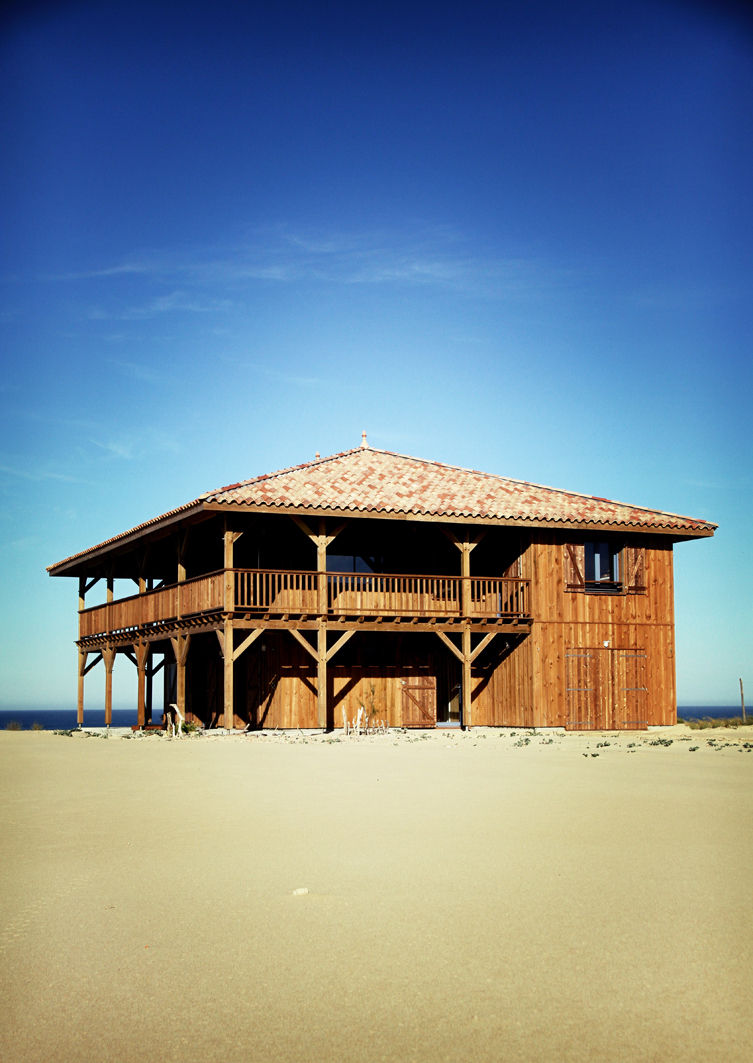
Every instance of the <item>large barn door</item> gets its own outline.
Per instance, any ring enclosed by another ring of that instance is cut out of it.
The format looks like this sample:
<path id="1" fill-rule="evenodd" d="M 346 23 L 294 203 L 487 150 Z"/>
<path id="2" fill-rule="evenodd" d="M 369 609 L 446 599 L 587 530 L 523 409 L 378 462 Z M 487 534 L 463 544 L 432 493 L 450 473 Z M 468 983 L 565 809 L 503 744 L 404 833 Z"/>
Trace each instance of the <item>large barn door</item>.
<path id="1" fill-rule="evenodd" d="M 428 728 L 436 726 L 436 676 L 416 676 L 404 679 L 402 689 L 402 726 Z"/>
<path id="2" fill-rule="evenodd" d="M 592 730 L 604 728 L 604 718 L 601 673 L 601 655 L 603 651 L 592 649 L 583 649 L 569 648 L 565 653 L 566 672 L 567 713 L 565 727 L 569 730 Z"/>
<path id="3" fill-rule="evenodd" d="M 612 728 L 617 729 L 635 730 L 647 728 L 647 656 L 644 650 L 637 649 L 611 651 L 612 661 Z"/>

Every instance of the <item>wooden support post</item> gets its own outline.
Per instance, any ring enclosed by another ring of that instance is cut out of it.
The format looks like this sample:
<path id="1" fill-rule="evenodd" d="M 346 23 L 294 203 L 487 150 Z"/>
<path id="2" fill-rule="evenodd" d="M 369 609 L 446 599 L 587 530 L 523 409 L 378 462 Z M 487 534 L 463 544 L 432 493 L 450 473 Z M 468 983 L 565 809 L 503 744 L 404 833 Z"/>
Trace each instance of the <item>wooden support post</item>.
<path id="1" fill-rule="evenodd" d="M 461 541 L 450 529 L 442 529 L 444 533 L 460 551 L 461 555 L 461 615 L 468 618 L 471 614 L 472 602 L 470 571 L 470 555 L 472 551 L 485 535 L 485 531 L 481 530 L 471 539 L 467 533 Z"/>
<path id="2" fill-rule="evenodd" d="M 114 599 L 114 578 L 108 575 L 106 583 L 107 588 L 106 593 L 106 600 L 109 605 Z"/>
<path id="3" fill-rule="evenodd" d="M 320 616 L 326 616 L 328 611 L 326 552 L 328 547 L 346 526 L 344 521 L 328 532 L 324 518 L 319 519 L 318 533 L 315 533 L 304 519 L 294 515 L 292 519 L 315 546 L 317 553 L 317 610 Z"/>
<path id="4" fill-rule="evenodd" d="M 180 634 L 171 638 L 171 640 L 176 662 L 176 702 L 184 719 L 186 714 L 185 699 L 186 692 L 185 681 L 185 673 L 186 663 L 190 642 L 191 635 Z"/>
<path id="5" fill-rule="evenodd" d="M 105 726 L 109 728 L 112 722 L 112 676 L 114 663 L 116 655 L 116 649 L 113 647 L 105 647 L 102 651 L 102 655 L 105 665 Z"/>
<path id="6" fill-rule="evenodd" d="M 88 652 L 84 650 L 79 649 L 78 654 L 78 687 L 77 710 L 77 726 L 82 727 L 84 719 L 84 685 Z"/>
<path id="7" fill-rule="evenodd" d="M 137 670 L 137 725 L 141 728 L 145 727 L 146 717 L 146 676 L 150 647 L 148 642 L 134 643 L 134 652 L 136 660 Z"/>
<path id="8" fill-rule="evenodd" d="M 224 559 L 223 563 L 224 573 L 224 589 L 223 608 L 225 613 L 232 613 L 235 607 L 235 585 L 234 562 L 234 544 L 243 533 L 239 531 L 234 531 L 228 527 L 226 522 L 223 538 L 223 549 Z"/>
<path id="9" fill-rule="evenodd" d="M 318 726 L 326 731 L 327 725 L 327 631 L 324 624 L 320 623 L 317 632 L 317 694 Z"/>
<path id="10" fill-rule="evenodd" d="M 153 679 L 155 671 L 152 661 L 148 658 L 146 668 L 145 710 L 144 719 L 144 726 L 152 723 L 153 715 Z"/>
<path id="11" fill-rule="evenodd" d="M 231 619 L 226 619 L 224 623 L 222 643 L 224 660 L 223 711 L 224 715 L 223 724 L 226 729 L 234 729 L 235 724 L 234 709 L 234 646 L 233 623 Z"/>
<path id="12" fill-rule="evenodd" d="M 224 661 L 223 706 L 223 720 L 225 729 L 234 729 L 235 724 L 234 705 L 234 639 L 233 616 L 235 605 L 234 544 L 243 532 L 231 530 L 226 520 L 223 538 L 224 568 L 224 581 L 223 602 L 224 622 L 221 643 Z"/>
<path id="13" fill-rule="evenodd" d="M 471 632 L 469 627 L 465 624 L 462 634 L 463 661 L 462 666 L 462 723 L 465 728 L 470 728 L 472 724 L 471 685 L 471 666 L 472 662 L 471 643 Z"/>

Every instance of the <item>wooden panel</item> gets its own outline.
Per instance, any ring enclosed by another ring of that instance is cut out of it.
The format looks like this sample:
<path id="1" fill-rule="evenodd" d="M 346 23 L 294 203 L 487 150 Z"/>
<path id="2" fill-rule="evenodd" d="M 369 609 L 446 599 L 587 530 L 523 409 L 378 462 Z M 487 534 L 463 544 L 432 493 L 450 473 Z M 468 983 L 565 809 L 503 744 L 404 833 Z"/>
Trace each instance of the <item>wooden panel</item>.
<path id="1" fill-rule="evenodd" d="M 416 676 L 402 681 L 402 726 L 407 727 L 426 728 L 435 726 L 437 715 L 437 701 L 436 678 L 432 676 Z"/>
<path id="2" fill-rule="evenodd" d="M 542 721 L 537 718 L 534 710 L 532 672 L 532 645 L 530 637 L 510 643 L 503 636 L 497 636 L 488 649 L 483 652 L 472 667 L 472 718 L 476 726 L 492 726 L 528 727 L 540 725 Z"/>
<path id="3" fill-rule="evenodd" d="M 615 729 L 646 729 L 648 718 L 647 656 L 643 649 L 631 649 L 611 651 L 612 665 L 612 715 L 611 726 Z"/>
<path id="4" fill-rule="evenodd" d="M 592 730 L 601 729 L 605 726 L 604 697 L 602 686 L 604 678 L 603 671 L 602 654 L 593 649 L 568 648 L 565 655 L 565 673 L 566 681 L 565 698 L 567 706 L 566 728 L 570 730 Z"/>

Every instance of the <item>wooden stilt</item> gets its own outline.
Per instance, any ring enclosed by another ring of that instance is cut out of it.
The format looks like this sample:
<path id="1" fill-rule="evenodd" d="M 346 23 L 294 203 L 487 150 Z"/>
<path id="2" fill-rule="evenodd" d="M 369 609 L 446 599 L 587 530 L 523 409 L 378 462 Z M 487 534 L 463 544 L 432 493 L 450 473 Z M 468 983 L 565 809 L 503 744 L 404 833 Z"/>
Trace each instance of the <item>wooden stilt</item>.
<path id="1" fill-rule="evenodd" d="M 327 633 L 326 628 L 322 622 L 317 629 L 317 694 L 318 726 L 326 731 L 327 725 Z"/>
<path id="2" fill-rule="evenodd" d="M 462 723 L 465 728 L 470 728 L 472 724 L 471 685 L 471 667 L 472 661 L 470 628 L 465 626 L 462 633 L 462 648 L 463 652 L 462 675 Z"/>
<path id="3" fill-rule="evenodd" d="M 171 638 L 176 664 L 176 702 L 182 715 L 185 719 L 186 711 L 185 703 L 186 695 L 185 674 L 187 657 L 190 644 L 190 635 L 178 635 Z"/>
<path id="4" fill-rule="evenodd" d="M 235 729 L 234 702 L 234 652 L 233 617 L 235 602 L 234 544 L 243 532 L 231 530 L 226 521 L 223 539 L 224 555 L 224 615 L 223 636 L 221 640 L 224 662 L 224 687 L 223 704 L 224 728 Z"/>
<path id="5" fill-rule="evenodd" d="M 79 727 L 83 726 L 84 718 L 84 686 L 88 653 L 86 650 L 78 650 L 78 687 L 77 710 L 77 724 Z"/>
<path id="6" fill-rule="evenodd" d="M 234 729 L 235 724 L 234 709 L 234 666 L 233 625 L 231 620 L 226 620 L 224 626 L 223 641 L 222 639 L 224 662 L 224 693 L 223 697 L 224 725 L 225 729 Z"/>
<path id="7" fill-rule="evenodd" d="M 137 667 L 137 725 L 141 728 L 145 727 L 146 715 L 146 675 L 150 648 L 148 643 L 134 643 L 134 651 Z"/>
<path id="8" fill-rule="evenodd" d="M 110 728 L 112 721 L 112 676 L 114 663 L 116 655 L 116 649 L 113 647 L 107 647 L 102 650 L 102 655 L 105 665 L 105 726 Z"/>
<path id="9" fill-rule="evenodd" d="M 152 661 L 148 659 L 146 668 L 145 711 L 144 715 L 145 721 L 145 726 L 152 723 L 153 703 L 153 679 L 155 671 Z"/>

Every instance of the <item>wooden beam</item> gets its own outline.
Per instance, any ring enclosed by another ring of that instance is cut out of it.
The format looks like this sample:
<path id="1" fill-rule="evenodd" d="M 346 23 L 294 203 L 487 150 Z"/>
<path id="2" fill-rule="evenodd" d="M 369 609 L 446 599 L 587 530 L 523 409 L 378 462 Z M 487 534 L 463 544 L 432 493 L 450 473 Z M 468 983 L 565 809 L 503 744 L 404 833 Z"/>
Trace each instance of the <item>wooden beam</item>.
<path id="1" fill-rule="evenodd" d="M 241 642 L 239 646 L 234 649 L 233 654 L 233 661 L 237 660 L 246 649 L 259 637 L 263 634 L 264 630 L 263 628 L 256 628 Z"/>
<path id="2" fill-rule="evenodd" d="M 103 658 L 102 652 L 100 650 L 92 662 L 84 666 L 84 675 L 88 674 Z"/>
<path id="3" fill-rule="evenodd" d="M 486 533 L 486 529 L 479 529 L 474 537 L 469 533 L 464 533 L 464 537 L 461 539 L 450 529 L 440 524 L 440 529 L 445 536 L 456 546 L 461 550 L 466 549 L 470 552 L 482 539 Z"/>
<path id="4" fill-rule="evenodd" d="M 326 659 L 328 663 L 335 655 L 349 640 L 355 633 L 355 630 L 348 630 L 342 634 L 340 638 L 335 642 L 333 646 L 329 648 L 326 653 Z"/>
<path id="5" fill-rule="evenodd" d="M 462 663 L 464 659 L 462 651 L 458 649 L 449 637 L 444 631 L 435 628 L 435 633 L 457 658 Z"/>
<path id="6" fill-rule="evenodd" d="M 312 646 L 311 643 L 295 628 L 291 627 L 287 628 L 294 637 L 309 653 L 314 659 L 318 660 L 319 655 L 317 649 Z"/>
<path id="7" fill-rule="evenodd" d="M 493 631 L 485 635 L 484 637 L 471 653 L 471 662 L 475 661 L 476 659 L 484 649 L 494 638 L 497 632 Z"/>

